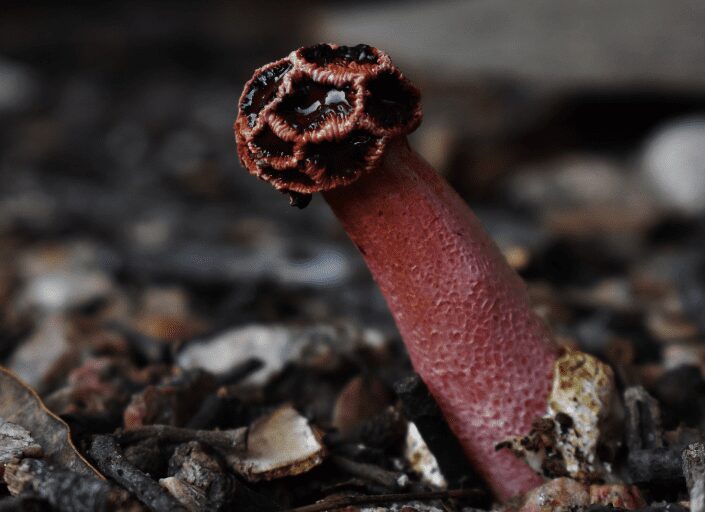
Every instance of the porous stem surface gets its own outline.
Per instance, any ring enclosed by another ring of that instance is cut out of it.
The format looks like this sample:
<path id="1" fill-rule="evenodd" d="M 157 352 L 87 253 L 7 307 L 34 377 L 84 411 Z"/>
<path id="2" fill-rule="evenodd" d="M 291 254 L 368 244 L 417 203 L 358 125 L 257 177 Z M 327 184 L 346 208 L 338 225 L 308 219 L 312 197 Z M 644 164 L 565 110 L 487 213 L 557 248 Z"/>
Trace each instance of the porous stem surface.
<path id="1" fill-rule="evenodd" d="M 469 458 L 502 500 L 538 486 L 542 481 L 527 465 L 506 450 L 495 451 L 494 445 L 508 437 L 529 433 L 533 419 L 546 413 L 548 395 L 551 388 L 553 366 L 558 350 L 546 325 L 531 309 L 525 284 L 509 266 L 476 217 L 463 201 L 423 158 L 410 149 L 404 136 L 390 143 L 380 168 L 345 187 L 324 192 L 324 196 L 352 240 L 357 245 L 388 303 L 414 366 L 434 396 Z"/>

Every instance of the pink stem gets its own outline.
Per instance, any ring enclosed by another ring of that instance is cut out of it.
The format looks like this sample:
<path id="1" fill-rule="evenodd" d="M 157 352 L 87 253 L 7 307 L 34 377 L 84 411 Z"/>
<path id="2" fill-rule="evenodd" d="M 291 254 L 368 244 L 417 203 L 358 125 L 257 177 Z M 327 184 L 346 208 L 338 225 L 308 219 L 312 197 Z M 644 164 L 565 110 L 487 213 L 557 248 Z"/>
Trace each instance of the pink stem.
<path id="1" fill-rule="evenodd" d="M 412 363 L 434 396 L 469 457 L 501 500 L 527 491 L 543 482 L 528 466 L 506 450 L 495 451 L 495 444 L 510 436 L 528 434 L 533 419 L 546 413 L 554 362 L 558 350 L 547 327 L 532 311 L 524 283 L 508 265 L 471 210 L 426 161 L 411 149 L 403 137 L 391 142 L 379 168 L 348 186 L 324 192 L 325 198 L 362 254 L 386 299 L 407 347 Z"/>

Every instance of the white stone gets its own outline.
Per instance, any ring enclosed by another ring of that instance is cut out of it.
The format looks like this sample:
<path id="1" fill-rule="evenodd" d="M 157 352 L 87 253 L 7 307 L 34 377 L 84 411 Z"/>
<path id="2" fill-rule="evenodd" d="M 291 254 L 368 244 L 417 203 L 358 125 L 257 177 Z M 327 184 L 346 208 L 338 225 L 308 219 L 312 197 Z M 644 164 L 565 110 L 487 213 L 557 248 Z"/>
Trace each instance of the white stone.
<path id="1" fill-rule="evenodd" d="M 676 121 L 665 125 L 653 135 L 647 143 L 642 156 L 642 166 L 645 179 L 655 191 L 656 196 L 662 204 L 688 214 L 694 214 L 705 211 L 705 117 L 694 117 Z"/>
<path id="2" fill-rule="evenodd" d="M 69 349 L 69 344 L 66 338 L 66 325 L 60 315 L 50 315 L 43 319 L 38 327 L 32 334 L 29 339 L 22 342 L 9 359 L 8 366 L 19 377 L 31 386 L 35 387 L 40 384 L 45 375 Z"/>
<path id="3" fill-rule="evenodd" d="M 442 473 L 435 457 L 428 447 L 414 423 L 409 423 L 405 440 L 404 455 L 413 470 L 420 475 L 422 482 L 433 486 L 440 489 L 445 489 L 447 486 L 447 481 Z"/>
<path id="4" fill-rule="evenodd" d="M 375 349 L 381 344 L 379 332 L 368 329 L 360 330 L 351 327 L 327 325 L 322 324 L 305 327 L 290 327 L 278 325 L 265 325 L 253 324 L 226 331 L 210 339 L 191 343 L 178 356 L 178 364 L 184 368 L 200 368 L 215 374 L 223 374 L 236 365 L 254 357 L 262 362 L 264 366 L 249 376 L 243 383 L 258 385 L 263 385 L 282 370 L 287 363 L 296 362 L 301 364 L 320 365 L 329 360 L 334 360 L 337 355 L 348 353 L 363 345 Z"/>

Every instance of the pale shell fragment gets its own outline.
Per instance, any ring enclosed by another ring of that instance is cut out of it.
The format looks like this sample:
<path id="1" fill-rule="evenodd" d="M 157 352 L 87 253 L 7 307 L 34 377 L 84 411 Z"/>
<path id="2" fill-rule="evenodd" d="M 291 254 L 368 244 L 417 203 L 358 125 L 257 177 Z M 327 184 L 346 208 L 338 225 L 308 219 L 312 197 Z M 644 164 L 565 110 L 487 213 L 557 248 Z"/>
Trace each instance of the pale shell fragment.
<path id="1" fill-rule="evenodd" d="M 302 416 L 291 405 L 283 405 L 268 415 L 254 422 L 249 428 L 246 451 L 242 454 L 233 454 L 225 458 L 228 464 L 239 474 L 251 482 L 267 480 L 304 473 L 323 462 L 327 451 L 321 441 L 321 434 Z"/>

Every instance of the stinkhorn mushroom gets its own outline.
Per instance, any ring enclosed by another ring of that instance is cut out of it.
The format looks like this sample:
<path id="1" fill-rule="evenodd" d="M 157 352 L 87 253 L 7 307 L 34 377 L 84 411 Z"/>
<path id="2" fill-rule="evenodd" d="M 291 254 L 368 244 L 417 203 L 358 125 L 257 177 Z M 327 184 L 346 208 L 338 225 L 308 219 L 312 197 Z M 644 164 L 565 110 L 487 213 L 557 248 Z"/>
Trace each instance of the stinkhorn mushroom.
<path id="1" fill-rule="evenodd" d="M 508 450 L 496 450 L 496 444 L 512 436 L 523 436 L 530 432 L 534 418 L 546 415 L 558 361 L 563 357 L 548 328 L 530 307 L 525 284 L 511 269 L 467 205 L 419 154 L 409 147 L 405 136 L 421 123 L 420 94 L 382 51 L 366 45 L 347 46 L 321 44 L 296 50 L 286 57 L 258 69 L 243 90 L 234 127 L 240 161 L 251 173 L 291 196 L 292 205 L 305 206 L 313 192 L 321 192 L 361 253 L 387 301 L 414 366 L 436 400 L 469 458 L 500 498 L 512 497 L 541 483 L 540 476 Z"/>

